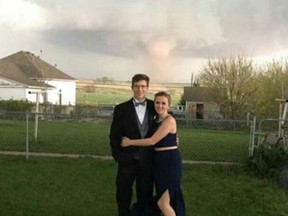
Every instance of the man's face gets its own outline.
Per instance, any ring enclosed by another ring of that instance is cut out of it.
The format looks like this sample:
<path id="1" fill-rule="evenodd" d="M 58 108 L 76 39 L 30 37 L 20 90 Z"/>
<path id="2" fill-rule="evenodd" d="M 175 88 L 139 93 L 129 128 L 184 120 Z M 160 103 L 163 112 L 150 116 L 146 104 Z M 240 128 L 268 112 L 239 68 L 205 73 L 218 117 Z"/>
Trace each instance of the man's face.
<path id="1" fill-rule="evenodd" d="M 134 92 L 134 97 L 135 99 L 140 101 L 144 99 L 146 97 L 146 93 L 148 90 L 147 82 L 145 80 L 141 80 L 137 82 L 135 82 L 133 83 L 131 89 L 132 87 L 133 94 Z"/>

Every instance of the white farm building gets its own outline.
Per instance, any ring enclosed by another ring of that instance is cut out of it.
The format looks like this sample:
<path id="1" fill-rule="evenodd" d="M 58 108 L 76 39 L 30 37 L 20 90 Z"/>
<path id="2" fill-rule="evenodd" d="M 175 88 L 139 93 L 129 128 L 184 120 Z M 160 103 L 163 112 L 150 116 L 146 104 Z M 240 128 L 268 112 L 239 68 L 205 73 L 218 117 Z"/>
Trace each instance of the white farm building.
<path id="1" fill-rule="evenodd" d="M 74 106 L 76 98 L 76 80 L 62 71 L 42 60 L 37 56 L 29 52 L 20 51 L 20 52 L 11 55 L 4 58 L 0 59 L 0 100 L 7 100 L 11 99 L 16 100 L 27 100 L 31 102 L 36 102 L 37 95 L 40 103 L 49 103 L 55 105 L 62 105 L 66 106 L 69 105 Z"/>

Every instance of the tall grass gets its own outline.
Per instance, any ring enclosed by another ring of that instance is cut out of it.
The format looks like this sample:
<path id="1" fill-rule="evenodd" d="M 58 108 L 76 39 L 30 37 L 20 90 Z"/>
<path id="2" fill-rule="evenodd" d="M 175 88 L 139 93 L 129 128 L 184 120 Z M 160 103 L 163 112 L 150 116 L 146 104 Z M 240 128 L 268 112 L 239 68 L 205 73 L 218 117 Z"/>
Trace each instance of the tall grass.
<path id="1" fill-rule="evenodd" d="M 113 161 L 107 160 L 107 161 L 89 158 L 70 159 L 68 158 L 42 158 L 32 157 L 27 162 L 23 157 L 15 156 L 0 156 L 0 216 L 16 215 L 21 216 L 27 215 L 32 216 L 46 216 L 51 215 L 58 216 L 77 216 L 81 215 L 90 216 L 112 216 L 117 215 L 117 208 L 115 200 L 115 187 L 116 165 Z M 182 184 L 187 210 L 187 216 L 219 216 L 227 215 L 240 216 L 254 216 L 258 215 L 281 216 L 287 215 L 288 211 L 288 194 L 282 190 L 276 185 L 268 181 L 255 179 L 240 166 L 206 165 L 191 165 L 185 164 Z"/>

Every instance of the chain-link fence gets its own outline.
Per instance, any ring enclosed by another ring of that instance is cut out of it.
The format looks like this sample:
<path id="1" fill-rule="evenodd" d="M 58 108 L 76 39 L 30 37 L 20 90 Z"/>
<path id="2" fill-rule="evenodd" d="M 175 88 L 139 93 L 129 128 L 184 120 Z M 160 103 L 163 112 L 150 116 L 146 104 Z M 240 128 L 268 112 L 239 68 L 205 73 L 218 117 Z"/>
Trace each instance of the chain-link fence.
<path id="1" fill-rule="evenodd" d="M 264 144 L 269 146 L 278 145 L 279 147 L 283 147 L 284 149 L 288 150 L 288 127 L 287 120 L 283 119 L 278 119 L 268 118 L 266 119 L 262 119 L 258 121 L 256 126 L 256 122 L 255 121 L 254 139 L 255 147 L 256 147 L 261 144 Z"/>
<path id="2" fill-rule="evenodd" d="M 43 153 L 47 154 L 51 153 L 77 155 L 83 155 L 110 156 L 109 137 L 109 131 L 112 118 L 111 117 L 79 115 L 62 114 L 27 113 L 5 112 L 0 112 L 0 151 L 5 152 L 24 152 L 28 155 L 32 153 Z M 227 162 L 243 162 L 249 157 L 249 143 L 251 138 L 250 121 L 220 120 L 194 120 L 182 118 L 177 118 L 178 127 L 179 145 L 183 160 L 196 161 Z"/>

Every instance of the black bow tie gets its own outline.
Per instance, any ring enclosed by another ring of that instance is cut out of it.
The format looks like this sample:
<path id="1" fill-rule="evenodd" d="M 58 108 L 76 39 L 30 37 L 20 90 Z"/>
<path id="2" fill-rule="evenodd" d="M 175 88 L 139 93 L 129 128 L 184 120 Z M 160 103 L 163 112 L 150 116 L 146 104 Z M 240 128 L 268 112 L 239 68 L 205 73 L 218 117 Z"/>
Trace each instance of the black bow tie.
<path id="1" fill-rule="evenodd" d="M 136 107 L 140 105 L 143 106 L 145 106 L 146 100 L 145 100 L 141 102 L 138 102 L 134 101 L 134 104 Z"/>

